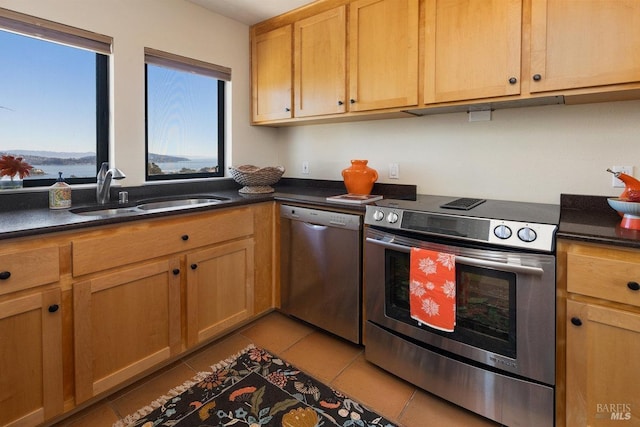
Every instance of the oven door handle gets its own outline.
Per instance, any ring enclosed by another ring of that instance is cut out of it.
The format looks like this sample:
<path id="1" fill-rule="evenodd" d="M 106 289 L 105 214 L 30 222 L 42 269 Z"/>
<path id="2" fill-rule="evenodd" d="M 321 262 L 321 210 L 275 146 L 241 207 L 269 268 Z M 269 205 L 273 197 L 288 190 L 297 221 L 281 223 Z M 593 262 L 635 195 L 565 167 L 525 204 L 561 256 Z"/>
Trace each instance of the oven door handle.
<path id="1" fill-rule="evenodd" d="M 485 260 L 460 256 L 456 256 L 456 262 L 467 265 L 479 267 L 485 267 L 498 269 L 502 271 L 532 275 L 541 276 L 544 274 L 544 270 L 539 267 L 526 266 L 518 264 Z"/>
<path id="2" fill-rule="evenodd" d="M 509 272 L 526 274 L 540 276 L 544 275 L 544 271 L 541 267 L 526 266 L 518 264 L 486 260 L 461 256 L 456 255 L 456 262 L 459 263 L 472 266 L 491 268 Z M 411 247 L 381 240 L 373 238 L 367 237 L 366 241 L 371 243 L 404 253 L 410 253 Z"/>

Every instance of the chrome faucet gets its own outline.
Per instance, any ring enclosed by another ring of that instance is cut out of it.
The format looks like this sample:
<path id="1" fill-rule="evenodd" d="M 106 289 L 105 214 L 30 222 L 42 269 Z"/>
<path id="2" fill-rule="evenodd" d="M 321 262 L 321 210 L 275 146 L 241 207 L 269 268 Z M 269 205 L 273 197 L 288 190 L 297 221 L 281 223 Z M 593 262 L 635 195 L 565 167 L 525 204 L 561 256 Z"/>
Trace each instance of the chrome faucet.
<path id="1" fill-rule="evenodd" d="M 96 187 L 97 202 L 100 204 L 105 204 L 109 201 L 110 195 L 110 188 L 112 179 L 120 180 L 126 177 L 126 176 L 123 172 L 116 168 L 109 169 L 109 164 L 105 162 L 101 164 L 101 167 L 97 175 L 97 189 Z"/>

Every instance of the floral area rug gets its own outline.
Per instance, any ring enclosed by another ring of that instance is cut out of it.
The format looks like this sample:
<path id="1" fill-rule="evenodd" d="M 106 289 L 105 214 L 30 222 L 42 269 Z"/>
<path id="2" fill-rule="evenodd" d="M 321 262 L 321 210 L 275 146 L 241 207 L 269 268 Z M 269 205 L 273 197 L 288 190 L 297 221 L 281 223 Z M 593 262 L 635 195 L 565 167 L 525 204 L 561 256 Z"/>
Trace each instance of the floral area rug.
<path id="1" fill-rule="evenodd" d="M 113 427 L 200 427 L 217 426 L 258 427 L 262 426 L 285 427 L 328 427 L 332 426 L 395 427 L 392 423 L 339 392 L 318 381 L 281 359 L 260 348 L 251 345 L 237 355 L 213 366 L 213 371 L 198 374 L 194 379 L 173 390 L 150 405 L 115 423 Z"/>

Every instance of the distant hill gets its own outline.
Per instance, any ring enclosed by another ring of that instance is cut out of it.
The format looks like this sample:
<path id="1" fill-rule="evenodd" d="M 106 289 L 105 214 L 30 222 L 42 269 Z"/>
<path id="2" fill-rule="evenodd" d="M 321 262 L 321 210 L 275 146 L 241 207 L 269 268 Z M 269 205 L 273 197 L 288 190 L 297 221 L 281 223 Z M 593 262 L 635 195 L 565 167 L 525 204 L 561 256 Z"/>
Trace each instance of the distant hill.
<path id="1" fill-rule="evenodd" d="M 23 157 L 24 161 L 32 165 L 62 165 L 85 164 L 96 164 L 96 157 L 95 153 L 89 152 L 59 152 L 45 151 L 23 150 L 8 150 L 6 151 L 0 151 L 0 155 L 4 155 L 9 154 L 18 157 Z M 161 163 L 185 161 L 189 161 L 190 159 L 182 157 L 164 155 L 149 153 L 149 162 Z"/>
<path id="2" fill-rule="evenodd" d="M 19 155 L 23 157 L 28 156 L 40 157 L 57 158 L 78 158 L 94 156 L 95 158 L 95 152 L 59 152 L 53 151 L 35 150 L 31 150 L 16 149 L 12 150 L 0 150 L 0 154 L 11 154 L 15 156 Z"/>
<path id="3" fill-rule="evenodd" d="M 163 155 L 159 154 L 149 153 L 148 158 L 148 162 L 159 163 L 175 162 L 184 161 L 190 161 L 191 159 L 183 157 L 172 156 L 168 155 Z"/>

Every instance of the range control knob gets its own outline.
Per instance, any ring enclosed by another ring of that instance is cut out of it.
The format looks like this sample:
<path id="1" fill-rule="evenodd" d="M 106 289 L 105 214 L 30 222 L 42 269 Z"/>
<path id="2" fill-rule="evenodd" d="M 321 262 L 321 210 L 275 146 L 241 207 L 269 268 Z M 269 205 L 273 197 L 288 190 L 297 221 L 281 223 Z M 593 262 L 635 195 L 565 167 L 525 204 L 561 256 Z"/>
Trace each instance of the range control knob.
<path id="1" fill-rule="evenodd" d="M 521 228 L 518 232 L 518 236 L 522 241 L 527 242 L 532 242 L 536 240 L 537 236 L 536 232 L 532 229 L 528 227 L 523 227 L 525 228 Z"/>
<path id="2" fill-rule="evenodd" d="M 499 226 L 495 227 L 494 232 L 495 236 L 501 239 L 507 239 L 511 237 L 512 233 L 512 231 L 508 226 L 504 225 L 497 225 Z"/>
<path id="3" fill-rule="evenodd" d="M 394 212 L 390 212 L 387 216 L 387 222 L 391 224 L 393 224 L 397 222 L 399 217 L 398 218 L 398 214 Z"/>
<path id="4" fill-rule="evenodd" d="M 373 214 L 373 219 L 376 221 L 380 221 L 384 218 L 384 214 L 382 211 L 378 210 L 376 210 Z"/>

